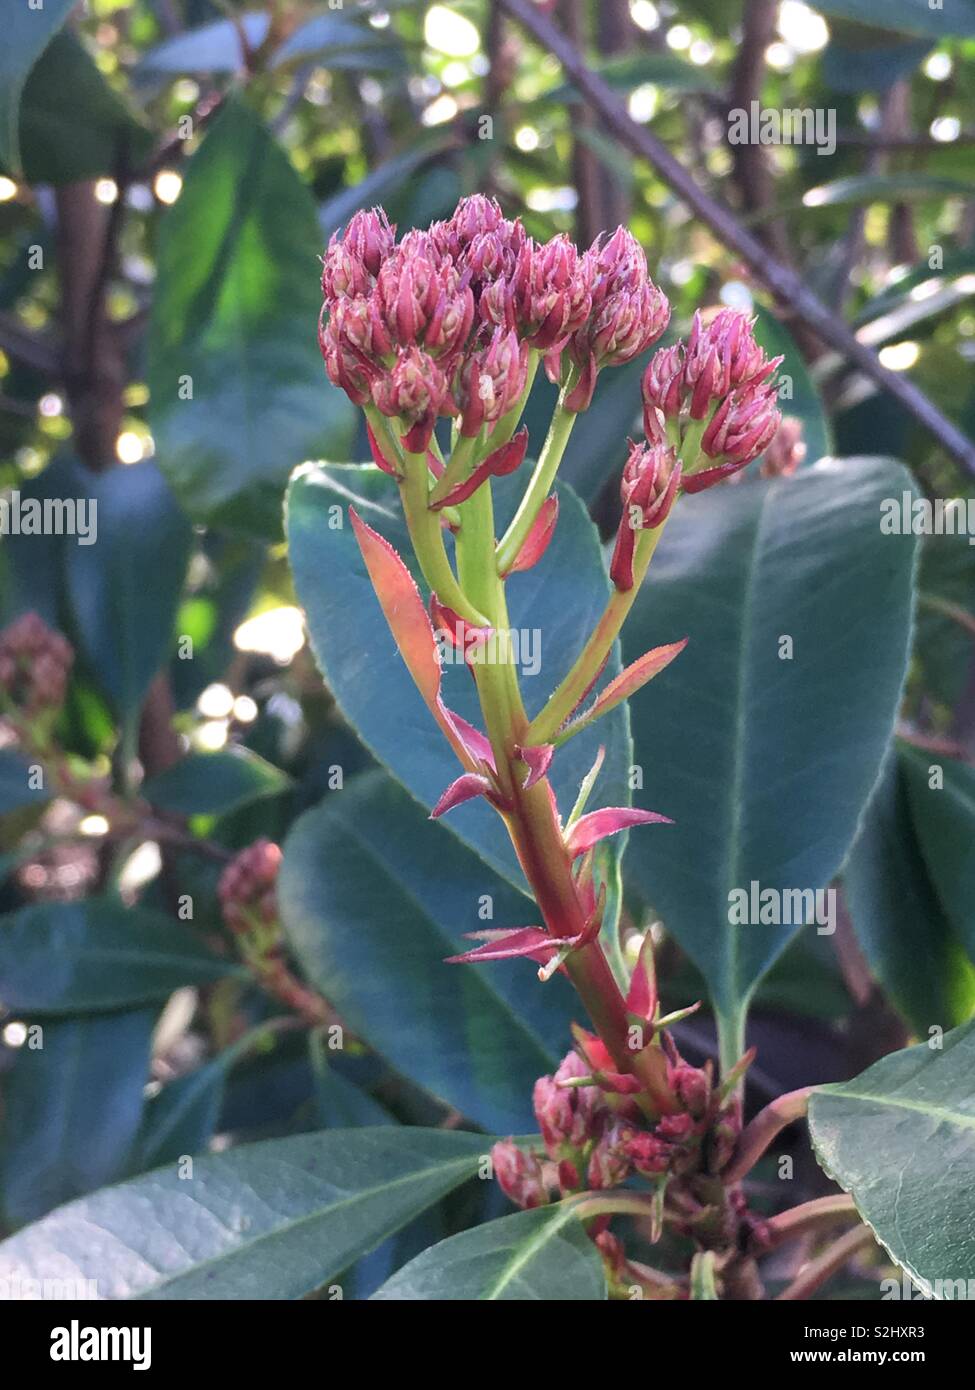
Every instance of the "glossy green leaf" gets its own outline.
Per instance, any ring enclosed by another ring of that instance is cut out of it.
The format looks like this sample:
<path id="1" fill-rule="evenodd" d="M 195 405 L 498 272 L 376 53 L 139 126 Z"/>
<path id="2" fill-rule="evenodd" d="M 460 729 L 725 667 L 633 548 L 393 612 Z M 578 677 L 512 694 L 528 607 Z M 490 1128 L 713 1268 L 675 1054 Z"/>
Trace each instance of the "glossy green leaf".
<path id="1" fill-rule="evenodd" d="M 967 958 L 935 894 L 913 829 L 904 780 L 895 757 L 891 757 L 866 813 L 843 873 L 844 893 L 853 927 L 872 971 L 917 1034 L 924 1036 L 930 1026 L 953 1027 L 969 1019 L 975 1008 L 975 969 Z M 923 951 L 923 968 L 919 968 L 919 956 Z"/>
<path id="2" fill-rule="evenodd" d="M 16 174 L 21 172 L 18 127 L 22 92 L 31 70 L 74 6 L 76 0 L 48 0 L 41 8 L 35 8 L 25 4 L 12 5 L 4 15 L 3 43 L 0 47 L 0 162 Z"/>
<path id="3" fill-rule="evenodd" d="M 403 1267 L 371 1297 L 380 1301 L 600 1301 L 608 1298 L 601 1257 L 570 1205 L 560 1205 L 515 1213 L 450 1237 L 426 1250 Z"/>
<path id="4" fill-rule="evenodd" d="M 0 1206 L 7 1224 L 18 1225 L 35 1220 L 57 1205 L 118 1179 L 124 1173 L 141 1118 L 156 1011 L 150 1009 L 49 1021 L 32 1027 L 4 1084 L 4 1132 L 0 1156 Z"/>
<path id="5" fill-rule="evenodd" d="M 139 70 L 149 73 L 178 73 L 201 72 L 206 73 L 237 72 L 245 65 L 241 31 L 250 47 L 256 49 L 265 41 L 270 24 L 270 15 L 264 11 L 239 15 L 239 24 L 230 19 L 222 19 L 188 29 L 165 40 L 147 51 L 140 59 Z"/>
<path id="6" fill-rule="evenodd" d="M 931 40 L 888 33 L 877 35 L 875 31 L 851 30 L 838 39 L 834 36 L 822 53 L 822 73 L 827 85 L 840 92 L 886 91 L 896 82 L 910 75 L 920 64 L 932 47 Z M 852 38 L 862 34 L 865 40 L 855 46 Z"/>
<path id="7" fill-rule="evenodd" d="M 570 1022 L 580 1014 L 571 990 L 560 976 L 542 985 L 530 964 L 514 961 L 495 966 L 447 965 L 444 958 L 469 948 L 463 933 L 493 927 L 530 925 L 538 919 L 535 904 L 504 882 L 443 826 L 431 823 L 418 805 L 392 780 L 379 772 L 360 777 L 299 819 L 286 841 L 278 895 L 287 937 L 306 974 L 331 1001 L 350 1029 L 384 1054 L 400 1070 L 489 1130 L 514 1133 L 532 1125 L 531 1092 L 536 1077 L 552 1070 L 568 1047 Z"/>
<path id="8" fill-rule="evenodd" d="M 97 682 L 123 720 L 134 721 L 151 681 L 164 663 L 174 638 L 175 621 L 190 556 L 192 529 L 155 464 L 148 461 L 126 467 L 112 468 L 90 480 L 92 502 L 97 505 L 97 540 L 93 545 L 71 544 L 65 551 L 68 592 L 80 641 Z"/>
<path id="9" fill-rule="evenodd" d="M 141 789 L 142 796 L 155 808 L 182 815 L 215 815 L 224 814 L 256 800 L 281 793 L 291 785 L 291 780 L 275 766 L 245 747 L 240 746 L 213 753 L 192 754 L 145 783 Z"/>
<path id="10" fill-rule="evenodd" d="M 231 99 L 214 122 L 188 167 L 179 201 L 167 212 L 161 231 L 149 353 L 150 414 L 160 465 L 193 518 L 220 520 L 259 535 L 277 535 L 280 525 L 280 499 L 289 471 L 301 460 L 326 454 L 343 457 L 351 445 L 356 418 L 349 400 L 327 381 L 317 342 L 321 240 L 312 198 L 283 151 L 248 106 Z"/>
<path id="11" fill-rule="evenodd" d="M 305 610 L 318 664 L 343 713 L 372 751 L 424 806 L 432 808 L 460 768 L 406 672 L 372 588 L 345 512 L 349 504 L 411 564 L 412 558 L 398 499 L 389 479 L 372 468 L 305 468 L 291 480 L 286 519 L 297 596 Z M 559 521 L 549 549 L 536 568 L 514 577 L 508 587 L 511 624 L 522 644 L 519 668 L 528 714 L 532 718 L 577 655 L 600 614 L 608 594 L 608 582 L 595 528 L 571 490 L 561 487 Z M 608 751 L 592 804 L 625 805 L 630 799 L 627 713 L 622 706 L 560 749 L 550 774 L 566 815 L 601 743 Z M 450 812 L 449 827 L 498 871 L 520 886 L 524 881 L 502 823 L 485 802 L 477 801 Z M 446 705 L 480 727 L 481 719 L 470 674 L 460 663 L 444 667 L 443 695 Z M 524 484 L 520 473 L 497 490 L 499 531 Z M 615 656 L 606 668 L 606 680 L 621 670 Z M 666 640 L 684 635 L 679 625 Z"/>
<path id="12" fill-rule="evenodd" d="M 922 667 L 925 687 L 936 699 L 954 709 L 962 698 L 975 654 L 975 550 L 966 535 L 945 535 L 927 536 L 922 543 L 918 588 L 916 655 Z"/>
<path id="13" fill-rule="evenodd" d="M 954 1281 L 965 1280 L 963 1298 L 975 1274 L 975 1029 L 974 1020 L 944 1036 L 942 1049 L 926 1042 L 883 1058 L 851 1082 L 817 1088 L 810 1099 L 809 1123 L 817 1158 L 829 1176 L 852 1195 L 862 1216 L 893 1257 L 926 1294 L 940 1298 L 958 1297 Z"/>
<path id="14" fill-rule="evenodd" d="M 97 1279 L 100 1296 L 111 1299 L 297 1299 L 327 1284 L 359 1258 L 447 1194 L 474 1176 L 492 1141 L 467 1133 L 390 1127 L 326 1132 L 271 1140 L 195 1159 L 192 1178 L 181 1178 L 175 1169 L 162 1169 L 68 1205 L 0 1245 L 0 1277 Z"/>
<path id="15" fill-rule="evenodd" d="M 816 8 L 825 15 L 858 22 L 875 28 L 925 36 L 940 41 L 952 36 L 975 36 L 975 0 L 949 0 L 945 3 L 930 4 L 930 0 L 817 0 Z"/>
<path id="16" fill-rule="evenodd" d="M 878 775 L 900 698 L 909 647 L 914 539 L 880 533 L 881 501 L 911 486 L 905 470 L 888 460 L 863 458 L 820 463 L 790 479 L 744 482 L 680 501 L 623 635 L 627 660 L 680 632 L 690 644 L 664 676 L 641 690 L 631 702 L 637 764 L 643 768 L 647 802 L 677 821 L 665 836 L 634 838 L 625 863 L 628 872 L 705 974 L 719 1012 L 732 1019 L 802 923 L 731 925 L 732 891 L 825 889 L 843 861 Z M 784 915 L 803 917 L 781 898 Z"/>
<path id="17" fill-rule="evenodd" d="M 114 898 L 93 898 L 71 902 L 38 902 L 0 919 L 0 1002 L 8 1009 L 30 1016 L 87 1013 L 165 1000 L 173 991 L 186 985 L 210 983 L 232 974 L 247 977 L 241 966 L 211 954 L 193 928 L 148 909 L 127 907 Z"/>
<path id="18" fill-rule="evenodd" d="M 942 906 L 971 957 L 975 961 L 975 795 L 975 769 L 955 760 L 903 744 L 900 758 L 905 771 L 913 821 L 929 873 Z"/>
<path id="19" fill-rule="evenodd" d="M 38 779 L 37 769 L 39 765 L 31 762 L 26 756 L 10 747 L 0 749 L 0 816 L 25 806 L 42 804 L 50 798 L 51 792 L 44 787 L 31 785 Z"/>
<path id="20" fill-rule="evenodd" d="M 148 154 L 152 144 L 151 131 L 139 122 L 127 103 L 109 86 L 87 49 L 72 32 L 63 32 L 56 35 L 29 76 L 23 92 L 20 125 L 20 142 L 25 178 L 32 183 L 62 183 L 116 174 L 120 168 L 137 167 Z"/>

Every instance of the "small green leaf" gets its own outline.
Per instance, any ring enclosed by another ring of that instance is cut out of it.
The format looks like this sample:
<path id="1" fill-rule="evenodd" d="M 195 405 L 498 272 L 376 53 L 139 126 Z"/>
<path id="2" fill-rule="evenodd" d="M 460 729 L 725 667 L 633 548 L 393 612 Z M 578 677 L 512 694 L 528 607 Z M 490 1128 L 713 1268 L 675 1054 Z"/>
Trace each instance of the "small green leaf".
<path id="1" fill-rule="evenodd" d="M 492 1140 L 467 1133 L 393 1127 L 334 1131 L 270 1140 L 195 1159 L 192 1180 L 182 1179 L 174 1168 L 160 1169 L 64 1207 L 0 1245 L 0 1277 L 97 1279 L 100 1296 L 109 1299 L 297 1299 L 327 1284 L 350 1265 L 475 1174 Z"/>
<path id="2" fill-rule="evenodd" d="M 163 1000 L 182 986 L 212 982 L 235 973 L 246 978 L 243 968 L 213 955 L 193 930 L 161 914 L 142 908 L 131 908 L 112 898 L 95 898 L 66 903 L 39 902 L 0 919 L 0 1002 L 8 1009 L 32 1016 L 86 1013 Z"/>
<path id="3" fill-rule="evenodd" d="M 562 1204 L 516 1213 L 455 1235 L 429 1248 L 403 1267 L 372 1296 L 374 1300 L 449 1301 L 602 1301 L 608 1297 L 601 1258 L 570 1204 Z"/>
<path id="4" fill-rule="evenodd" d="M 192 754 L 145 783 L 140 793 L 152 806 L 165 811 L 183 815 L 220 815 L 264 797 L 280 794 L 292 785 L 290 778 L 276 767 L 244 746 L 207 754 Z"/>
<path id="5" fill-rule="evenodd" d="M 944 1036 L 942 1049 L 926 1043 L 886 1056 L 850 1082 L 816 1088 L 809 1104 L 809 1123 L 818 1160 L 831 1178 L 853 1197 L 859 1211 L 883 1245 L 925 1293 L 935 1297 L 953 1297 L 946 1284 L 975 1279 L 975 1035 L 974 1020 Z"/>

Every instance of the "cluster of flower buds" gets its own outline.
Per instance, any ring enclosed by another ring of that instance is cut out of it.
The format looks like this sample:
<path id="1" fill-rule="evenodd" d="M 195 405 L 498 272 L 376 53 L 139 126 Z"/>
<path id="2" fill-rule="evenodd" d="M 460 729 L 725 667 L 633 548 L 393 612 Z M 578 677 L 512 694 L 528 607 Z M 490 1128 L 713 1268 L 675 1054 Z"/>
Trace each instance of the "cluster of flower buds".
<path id="1" fill-rule="evenodd" d="M 424 453 L 439 417 L 461 417 L 461 432 L 469 438 L 495 426 L 520 400 L 529 382 L 529 351 L 543 355 L 548 375 L 558 384 L 573 370 L 574 384 L 565 401 L 576 412 L 589 405 L 599 368 L 628 362 L 661 335 L 670 317 L 666 296 L 651 282 L 643 250 L 625 228 L 581 254 L 564 234 L 540 245 L 531 240 L 520 221 L 506 219 L 496 201 L 478 194 L 461 201 L 450 219 L 406 234 L 399 243 L 382 210 L 357 212 L 343 233 L 334 234 L 323 259 L 320 343 L 329 377 L 358 403 L 401 423 L 408 452 Z"/>
<path id="2" fill-rule="evenodd" d="M 236 934 L 243 935 L 251 933 L 257 923 L 270 927 L 276 924 L 278 915 L 276 892 L 282 854 L 281 847 L 262 837 L 239 852 L 222 873 L 218 887 L 218 893 L 222 914 L 229 929 Z"/>
<path id="3" fill-rule="evenodd" d="M 618 589 L 625 591 L 634 587 L 634 554 L 638 535 L 642 532 L 659 528 L 666 519 L 676 498 L 681 476 L 681 466 L 674 449 L 665 443 L 639 444 L 629 441 L 630 452 L 622 474 L 621 487 L 622 514 L 610 568 L 611 578 Z"/>
<path id="4" fill-rule="evenodd" d="M 74 659 L 73 647 L 63 636 L 50 628 L 36 612 L 27 612 L 0 633 L 0 688 L 11 704 L 30 720 L 44 713 L 57 710 L 63 704 Z"/>
<path id="5" fill-rule="evenodd" d="M 683 463 L 682 489 L 689 494 L 700 491 L 739 471 L 769 448 L 782 420 L 777 406 L 778 392 L 772 379 L 783 358 L 769 359 L 754 337 L 753 322 L 740 310 L 722 309 L 706 324 L 698 311 L 687 341 L 663 348 L 652 357 L 643 379 L 644 425 L 650 442 L 668 442 L 677 448 Z M 681 451 L 693 440 L 694 458 Z"/>
<path id="6" fill-rule="evenodd" d="M 329 1006 L 321 996 L 297 979 L 287 965 L 278 913 L 277 883 L 282 857 L 281 847 L 261 837 L 238 853 L 225 869 L 218 884 L 218 895 L 224 921 L 237 940 L 241 955 L 265 990 L 313 1026 L 327 1022 L 331 1016 Z"/>

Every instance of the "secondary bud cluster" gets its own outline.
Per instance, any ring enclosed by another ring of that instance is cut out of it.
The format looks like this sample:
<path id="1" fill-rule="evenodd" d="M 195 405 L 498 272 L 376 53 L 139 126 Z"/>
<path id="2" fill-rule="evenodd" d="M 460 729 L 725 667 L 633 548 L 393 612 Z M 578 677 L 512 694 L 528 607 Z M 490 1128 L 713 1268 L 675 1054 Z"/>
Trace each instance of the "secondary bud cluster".
<path id="1" fill-rule="evenodd" d="M 277 922 L 276 885 L 282 857 L 281 847 L 262 837 L 245 848 L 229 863 L 221 876 L 218 887 L 218 895 L 224 920 L 232 932 L 242 935 L 252 932 L 256 923 L 269 927 Z"/>
<path id="2" fill-rule="evenodd" d="M 659 528 L 666 519 L 675 500 L 681 476 L 681 467 L 674 449 L 663 443 L 637 444 L 630 441 L 630 453 L 622 475 L 621 486 L 622 514 L 610 570 L 614 584 L 623 592 L 634 586 L 634 555 L 639 532 Z"/>
<path id="3" fill-rule="evenodd" d="M 516 406 L 527 387 L 530 349 L 543 354 L 550 378 L 560 383 L 571 367 L 575 376 L 566 404 L 575 411 L 588 406 L 600 367 L 628 362 L 664 332 L 670 311 L 665 295 L 651 282 L 644 252 L 625 228 L 581 253 L 564 234 L 537 245 L 518 220 L 508 220 L 494 200 L 477 195 L 462 200 L 450 219 L 406 234 L 399 243 L 382 210 L 358 212 L 342 234 L 335 233 L 323 259 L 320 343 L 329 376 L 359 405 L 369 405 L 403 425 L 405 447 L 411 452 L 424 452 L 439 417 L 460 417 L 462 433 L 469 438 L 494 425 Z"/>
<path id="4" fill-rule="evenodd" d="M 668 441 L 679 448 L 690 438 L 699 441 L 700 458 L 685 457 L 682 484 L 684 492 L 695 493 L 740 470 L 765 451 L 776 435 L 781 419 L 777 406 L 777 389 L 772 379 L 783 358 L 769 359 L 754 337 L 753 321 L 738 310 L 722 309 L 706 324 L 698 311 L 687 340 L 656 352 L 643 377 L 644 424 L 647 437 L 652 443 Z"/>
<path id="5" fill-rule="evenodd" d="M 17 619 L 0 634 L 0 688 L 10 702 L 29 718 L 57 709 L 63 704 L 74 659 L 73 647 L 63 636 L 49 627 L 36 612 L 27 612 Z"/>

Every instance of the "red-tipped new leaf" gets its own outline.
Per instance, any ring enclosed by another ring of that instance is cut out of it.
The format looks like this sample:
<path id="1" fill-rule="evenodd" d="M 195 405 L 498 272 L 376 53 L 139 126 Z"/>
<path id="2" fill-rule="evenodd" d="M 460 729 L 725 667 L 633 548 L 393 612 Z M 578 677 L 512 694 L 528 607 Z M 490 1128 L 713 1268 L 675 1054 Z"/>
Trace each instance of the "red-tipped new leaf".
<path id="1" fill-rule="evenodd" d="M 686 638 L 680 641 L 654 648 L 629 666 L 606 686 L 589 709 L 565 726 L 558 735 L 560 742 L 578 732 L 628 699 L 665 668 L 677 657 L 687 644 Z"/>
<path id="2" fill-rule="evenodd" d="M 436 819 L 457 806 L 477 797 L 488 794 L 493 790 L 491 782 L 484 776 L 474 773 L 465 773 L 448 786 L 430 813 L 430 819 Z"/>
<path id="3" fill-rule="evenodd" d="M 504 571 L 502 577 L 529 570 L 541 559 L 547 549 L 555 530 L 559 512 L 559 503 L 557 494 L 552 494 L 543 503 L 522 546 L 515 559 L 508 569 Z"/>
<path id="4" fill-rule="evenodd" d="M 605 808 L 582 816 L 572 827 L 566 839 L 566 844 L 573 858 L 587 851 L 602 839 L 634 826 L 655 823 L 673 824 L 670 818 L 658 813 L 632 808 Z"/>

